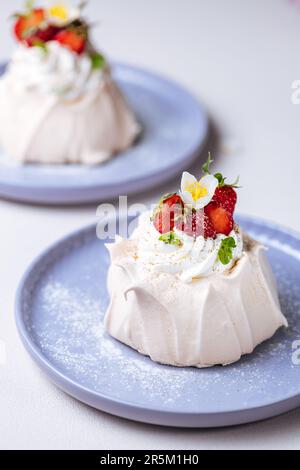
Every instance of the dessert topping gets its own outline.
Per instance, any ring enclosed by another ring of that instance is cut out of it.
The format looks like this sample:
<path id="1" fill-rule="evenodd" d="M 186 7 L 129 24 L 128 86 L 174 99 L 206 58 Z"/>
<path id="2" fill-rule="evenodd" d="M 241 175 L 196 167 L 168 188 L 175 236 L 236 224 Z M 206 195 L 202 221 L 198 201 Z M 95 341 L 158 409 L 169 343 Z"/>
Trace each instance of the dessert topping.
<path id="1" fill-rule="evenodd" d="M 14 28 L 15 35 L 18 40 L 23 43 L 29 47 L 32 47 L 41 42 L 46 42 L 52 39 L 56 33 L 57 29 L 51 25 L 47 23 L 46 18 L 45 11 L 41 8 L 31 9 L 27 8 L 25 14 L 16 15 L 17 18 L 15 23 Z"/>
<path id="2" fill-rule="evenodd" d="M 161 235 L 159 239 L 159 240 L 165 242 L 163 243 L 168 244 L 176 246 L 182 246 L 182 243 L 179 237 L 173 232 L 169 232 L 169 233 Z"/>
<path id="3" fill-rule="evenodd" d="M 233 258 L 233 251 L 236 246 L 237 246 L 234 238 L 233 237 L 230 237 L 226 238 L 221 241 L 221 245 L 218 252 L 218 258 L 223 265 L 226 265 L 230 263 L 230 262 Z"/>
<path id="4" fill-rule="evenodd" d="M 81 11 L 85 5 L 81 4 L 78 8 L 69 7 L 69 2 L 60 1 L 58 2 L 53 2 L 52 4 L 46 11 L 47 18 L 50 23 L 59 27 L 62 27 L 71 23 L 80 18 L 81 14 Z"/>
<path id="5" fill-rule="evenodd" d="M 87 38 L 87 33 L 83 29 L 81 30 L 78 28 L 72 28 L 65 30 L 61 31 L 56 35 L 54 39 L 64 46 L 67 47 L 77 54 L 81 54 L 85 49 Z"/>
<path id="6" fill-rule="evenodd" d="M 192 237 L 216 238 L 218 234 L 228 236 L 233 229 L 234 225 L 234 220 L 233 216 L 237 201 L 237 194 L 235 189 L 238 188 L 238 180 L 231 184 L 226 184 L 226 178 L 220 173 L 211 174 L 210 170 L 210 166 L 213 161 L 210 154 L 207 161 L 203 166 L 203 171 L 204 175 L 198 180 L 188 172 L 184 172 L 182 176 L 181 189 L 178 193 L 168 194 L 162 198 L 154 212 L 152 219 L 155 227 L 158 232 L 162 234 L 168 234 L 175 229 L 183 232 Z"/>
<path id="7" fill-rule="evenodd" d="M 184 203 L 190 205 L 194 209 L 201 209 L 207 205 L 212 199 L 214 195 L 216 187 L 218 186 L 218 180 L 212 175 L 206 175 L 198 181 L 194 176 L 187 172 L 184 172 L 182 176 L 181 187 L 181 196 Z"/>
<path id="8" fill-rule="evenodd" d="M 234 220 L 232 214 L 222 207 L 213 202 L 212 202 L 205 207 L 205 212 L 208 217 L 209 218 L 214 229 L 217 234 L 220 233 L 225 235 L 229 235 L 233 228 L 234 224 Z"/>
<path id="9" fill-rule="evenodd" d="M 14 15 L 15 18 L 14 31 L 16 37 L 19 42 L 28 47 L 40 47 L 47 51 L 47 42 L 54 41 L 67 48 L 78 55 L 85 53 L 89 56 L 91 61 L 93 70 L 98 70 L 103 68 L 105 64 L 105 59 L 100 53 L 96 51 L 92 45 L 90 38 L 90 25 L 82 16 L 82 11 L 87 2 L 82 1 L 77 8 L 72 7 L 65 1 L 53 2 L 49 8 L 39 8 L 35 7 L 35 1 L 31 0 L 26 3 L 26 7 L 24 12 Z"/>
<path id="10" fill-rule="evenodd" d="M 194 209 L 190 210 L 185 208 L 184 216 L 180 217 L 179 216 L 175 222 L 176 229 L 181 231 L 190 236 L 198 237 L 202 236 L 205 238 L 215 238 L 217 233 L 213 226 L 211 221 L 203 209 L 197 210 Z"/>
<path id="11" fill-rule="evenodd" d="M 175 219 L 177 220 L 183 213 L 183 202 L 180 196 L 176 194 L 168 194 L 163 196 L 160 201 L 154 212 L 153 217 L 154 226 L 159 233 L 164 234 L 168 233 L 174 229 L 175 223 Z"/>
<path id="12" fill-rule="evenodd" d="M 212 201 L 218 206 L 224 208 L 229 214 L 233 215 L 237 201 L 237 196 L 236 191 L 232 188 L 234 187 L 226 185 L 221 187 L 217 187 Z"/>

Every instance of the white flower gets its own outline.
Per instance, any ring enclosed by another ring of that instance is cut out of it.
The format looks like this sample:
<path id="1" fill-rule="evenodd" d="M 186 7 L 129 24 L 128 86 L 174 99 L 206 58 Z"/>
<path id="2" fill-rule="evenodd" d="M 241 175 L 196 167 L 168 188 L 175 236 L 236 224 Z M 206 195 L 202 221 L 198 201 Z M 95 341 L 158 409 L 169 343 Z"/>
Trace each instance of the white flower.
<path id="1" fill-rule="evenodd" d="M 195 209 L 200 209 L 204 208 L 208 204 L 209 204 L 213 197 L 216 189 L 218 185 L 218 180 L 212 175 L 206 175 L 198 181 L 194 176 L 187 172 L 182 173 L 181 188 L 181 197 L 185 204 L 191 205 Z"/>
<path id="2" fill-rule="evenodd" d="M 55 26 L 62 27 L 74 21 L 80 17 L 81 13 L 79 8 L 72 7 L 69 1 L 65 0 L 52 1 L 46 11 L 47 18 L 50 23 Z"/>

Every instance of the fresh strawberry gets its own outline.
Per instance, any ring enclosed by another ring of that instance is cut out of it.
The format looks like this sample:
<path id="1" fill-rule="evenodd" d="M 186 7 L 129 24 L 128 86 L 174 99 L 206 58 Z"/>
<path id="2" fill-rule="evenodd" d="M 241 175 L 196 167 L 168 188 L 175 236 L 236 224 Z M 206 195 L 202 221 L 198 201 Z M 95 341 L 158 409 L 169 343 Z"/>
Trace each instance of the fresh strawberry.
<path id="1" fill-rule="evenodd" d="M 211 222 L 213 228 L 218 235 L 220 233 L 225 235 L 229 235 L 232 230 L 234 225 L 234 221 L 232 216 L 227 210 L 222 207 L 218 206 L 215 202 L 212 202 L 205 207 L 205 212 Z"/>
<path id="2" fill-rule="evenodd" d="M 157 231 L 162 234 L 168 233 L 173 230 L 174 226 L 174 222 L 171 221 L 170 213 L 169 211 L 162 208 L 162 209 L 155 214 L 153 223 Z"/>
<path id="3" fill-rule="evenodd" d="M 190 236 L 194 236 L 194 233 L 196 228 L 196 224 L 195 215 L 194 211 L 189 211 L 187 214 L 185 210 L 185 213 L 180 217 L 178 217 L 174 224 L 177 230 L 181 231 L 185 233 Z M 201 220 L 198 226 L 198 231 L 201 231 L 200 226 L 201 228 Z M 202 226 L 202 233 L 203 233 L 203 224 Z"/>
<path id="4" fill-rule="evenodd" d="M 215 239 L 217 234 L 217 233 L 214 227 L 210 218 L 205 214 L 204 223 L 204 237 L 207 238 L 211 238 Z"/>
<path id="5" fill-rule="evenodd" d="M 215 192 L 214 196 L 212 200 L 216 205 L 225 209 L 232 215 L 233 215 L 235 208 L 237 200 L 237 196 L 236 192 L 232 186 L 226 185 L 224 186 L 218 187 Z"/>
<path id="6" fill-rule="evenodd" d="M 163 234 L 167 233 L 173 230 L 176 219 L 182 215 L 183 209 L 183 203 L 181 198 L 176 194 L 172 194 L 166 196 L 162 198 L 154 214 L 154 225 L 157 231 Z"/>
<path id="7" fill-rule="evenodd" d="M 46 21 L 46 17 L 44 9 L 38 8 L 40 9 L 33 9 L 28 13 L 24 15 L 20 15 L 17 20 L 14 27 L 14 32 L 16 37 L 19 41 L 24 43 L 30 47 L 34 46 L 37 42 L 46 42 L 52 39 L 57 32 L 57 28 L 48 25 Z"/>
<path id="8" fill-rule="evenodd" d="M 182 231 L 188 235 L 196 237 L 203 236 L 206 238 L 216 238 L 216 232 L 214 229 L 210 220 L 205 213 L 203 209 L 199 210 L 194 210 L 190 211 L 182 217 L 179 218 L 175 221 L 175 225 L 177 229 Z"/>
<path id="9" fill-rule="evenodd" d="M 163 203 L 169 207 L 172 208 L 172 207 L 175 208 L 176 206 L 181 207 L 183 207 L 183 202 L 181 198 L 178 194 L 172 194 L 168 197 L 166 197 L 163 199 Z"/>
<path id="10" fill-rule="evenodd" d="M 69 48 L 69 49 L 78 54 L 80 54 L 84 52 L 87 40 L 87 36 L 85 32 L 81 30 L 78 30 L 76 28 L 70 29 L 61 31 L 53 38 L 57 41 L 62 45 Z"/>

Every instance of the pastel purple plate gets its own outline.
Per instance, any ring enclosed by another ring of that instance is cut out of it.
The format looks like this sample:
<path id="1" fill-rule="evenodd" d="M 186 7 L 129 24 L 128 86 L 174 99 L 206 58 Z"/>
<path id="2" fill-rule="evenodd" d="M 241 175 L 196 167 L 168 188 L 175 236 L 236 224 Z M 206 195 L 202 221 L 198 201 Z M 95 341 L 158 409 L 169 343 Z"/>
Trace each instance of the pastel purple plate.
<path id="1" fill-rule="evenodd" d="M 188 167 L 193 160 L 198 156 L 205 141 L 208 129 L 207 115 L 202 106 L 185 90 L 175 83 L 143 69 L 122 64 L 113 64 L 113 75 L 139 119 L 143 127 L 143 133 L 136 145 L 104 164 L 90 167 L 79 165 L 46 166 L 36 165 L 13 165 L 11 160 L 0 148 L 0 196 L 26 202 L 44 204 L 72 204 L 92 202 L 98 202 L 124 194 L 126 195 L 153 187 L 162 183 Z M 0 77 L 5 69 L 5 63 L 0 68 Z"/>
<path id="2" fill-rule="evenodd" d="M 280 330 L 274 337 L 257 348 L 255 352 L 233 365 L 200 370 L 192 368 L 182 369 L 159 365 L 109 337 L 103 329 L 103 317 L 109 300 L 106 288 L 106 279 L 109 260 L 104 243 L 96 238 L 95 226 L 86 228 L 67 237 L 50 248 L 35 261 L 25 275 L 19 288 L 16 300 L 16 319 L 19 332 L 26 349 L 38 365 L 52 381 L 70 395 L 91 406 L 115 415 L 142 422 L 181 427 L 210 427 L 234 425 L 263 419 L 283 413 L 300 405 L 300 365 L 297 365 L 296 342 L 300 340 L 300 236 L 288 230 L 248 217 L 240 217 L 239 222 L 248 233 L 269 247 L 269 258 L 277 278 L 282 308 L 289 321 L 289 328 Z"/>

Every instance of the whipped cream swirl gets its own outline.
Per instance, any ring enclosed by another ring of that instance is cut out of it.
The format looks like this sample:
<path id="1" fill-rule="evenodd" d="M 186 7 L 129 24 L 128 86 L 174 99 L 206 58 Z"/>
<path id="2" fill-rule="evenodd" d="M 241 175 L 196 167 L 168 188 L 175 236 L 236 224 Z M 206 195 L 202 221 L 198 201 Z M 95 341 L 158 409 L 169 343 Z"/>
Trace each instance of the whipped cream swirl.
<path id="1" fill-rule="evenodd" d="M 77 99 L 89 91 L 93 91 L 98 87 L 103 75 L 101 70 L 93 70 L 90 57 L 86 54 L 79 55 L 55 41 L 49 41 L 45 50 L 41 47 L 28 47 L 20 45 L 15 52 L 10 63 L 7 74 L 7 79 L 14 85 L 15 89 L 21 93 L 25 91 L 37 91 L 46 94 L 52 94 L 58 98 L 69 99 Z"/>
<path id="2" fill-rule="evenodd" d="M 241 258 L 243 250 L 243 240 L 241 232 L 236 225 L 234 229 L 229 236 L 235 239 L 236 246 L 233 250 L 233 259 L 226 265 L 222 264 L 218 257 L 218 253 L 223 239 L 228 238 L 224 235 L 220 234 L 214 239 L 201 237 L 192 237 L 180 231 L 175 230 L 176 236 L 181 240 L 181 246 L 176 246 L 164 243 L 163 241 L 159 240 L 160 236 L 150 219 L 150 212 L 141 215 L 138 226 L 131 237 L 136 240 L 138 245 L 138 258 L 146 267 L 161 272 L 165 272 L 178 275 L 183 282 L 190 283 L 194 278 L 205 277 L 217 273 L 224 273 L 228 271 L 233 267 L 237 260 Z"/>

